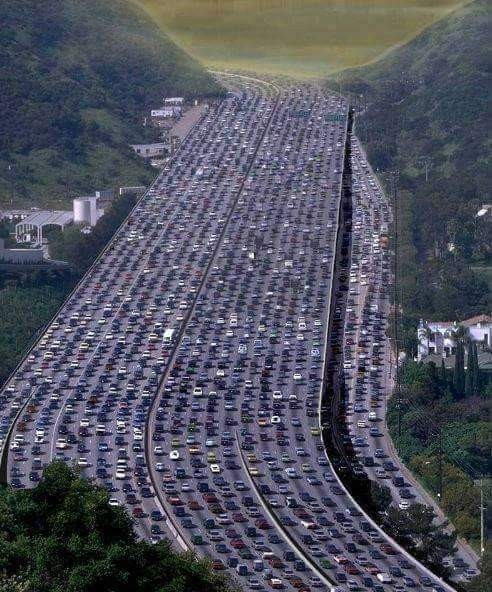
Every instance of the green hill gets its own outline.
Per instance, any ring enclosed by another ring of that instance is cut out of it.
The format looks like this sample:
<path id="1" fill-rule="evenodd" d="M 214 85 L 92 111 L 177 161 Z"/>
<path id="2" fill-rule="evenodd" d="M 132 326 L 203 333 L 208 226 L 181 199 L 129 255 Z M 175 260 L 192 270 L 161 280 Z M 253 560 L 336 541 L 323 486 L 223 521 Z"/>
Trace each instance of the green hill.
<path id="1" fill-rule="evenodd" d="M 483 203 L 491 203 L 490 188 L 491 145 L 489 136 L 491 75 L 491 6 L 489 0 L 477 0 L 466 5 L 424 31 L 409 43 L 394 50 L 376 63 L 344 72 L 342 79 L 343 89 L 352 92 L 368 105 L 364 114 L 358 117 L 356 131 L 366 145 L 371 164 L 381 171 L 399 169 L 399 222 L 400 284 L 406 317 L 424 316 L 451 320 L 490 310 L 486 280 L 491 258 L 490 217 L 475 218 Z M 427 160 L 428 180 L 424 177 Z M 471 270 L 481 268 L 478 274 Z"/>
<path id="2" fill-rule="evenodd" d="M 145 110 L 158 105 L 165 95 L 215 95 L 221 90 L 202 67 L 171 42 L 143 12 L 125 0 L 17 0 L 0 3 L 0 182 L 0 204 L 10 203 L 14 182 L 15 205 L 55 203 L 68 195 L 123 183 L 137 184 L 149 182 L 154 173 L 128 149 L 128 142 L 145 139 L 142 123 Z"/>

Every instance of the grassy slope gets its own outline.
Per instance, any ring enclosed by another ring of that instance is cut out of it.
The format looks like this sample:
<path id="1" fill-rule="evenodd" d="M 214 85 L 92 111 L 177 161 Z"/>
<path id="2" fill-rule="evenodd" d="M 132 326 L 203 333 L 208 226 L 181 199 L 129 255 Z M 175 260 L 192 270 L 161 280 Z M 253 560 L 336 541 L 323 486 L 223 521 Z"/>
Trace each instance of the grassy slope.
<path id="1" fill-rule="evenodd" d="M 62 303 L 71 286 L 68 281 L 57 285 L 40 285 L 40 287 L 16 285 L 6 287 L 0 290 L 0 385 L 4 382 L 20 360 L 21 356 L 36 336 L 39 330 L 55 313 Z"/>
<path id="2" fill-rule="evenodd" d="M 200 65 L 175 46 L 142 11 L 124 0 L 17 0 L 0 3 L 0 113 L 0 203 L 10 202 L 12 184 L 7 164 L 13 163 L 15 183 L 15 205 L 52 203 L 67 195 L 124 183 L 137 184 L 149 182 L 153 172 L 132 154 L 127 142 L 142 140 L 144 131 L 141 124 L 145 111 L 169 94 L 190 96 L 215 94 L 221 91 Z"/>
<path id="3" fill-rule="evenodd" d="M 489 39 L 491 27 L 490 4 L 485 0 L 477 0 L 459 9 L 449 16 L 430 27 L 406 45 L 393 51 L 380 61 L 368 66 L 347 71 L 344 75 L 344 88 L 365 96 L 369 105 L 364 116 L 359 118 L 358 131 L 367 144 L 369 156 L 374 166 L 383 170 L 400 169 L 401 275 L 400 279 L 406 312 L 411 316 L 425 315 L 440 318 L 458 318 L 488 309 L 487 288 L 470 270 L 469 265 L 485 265 L 491 256 L 491 244 L 487 237 L 490 227 L 483 221 L 477 222 L 474 216 L 482 203 L 490 202 L 490 173 L 491 147 L 487 132 L 487 123 L 490 119 L 489 93 L 491 82 L 490 71 L 491 57 Z M 420 160 L 423 155 L 432 159 L 429 182 L 425 182 L 424 169 Z M 447 250 L 448 243 L 455 243 L 455 254 L 451 255 Z"/>

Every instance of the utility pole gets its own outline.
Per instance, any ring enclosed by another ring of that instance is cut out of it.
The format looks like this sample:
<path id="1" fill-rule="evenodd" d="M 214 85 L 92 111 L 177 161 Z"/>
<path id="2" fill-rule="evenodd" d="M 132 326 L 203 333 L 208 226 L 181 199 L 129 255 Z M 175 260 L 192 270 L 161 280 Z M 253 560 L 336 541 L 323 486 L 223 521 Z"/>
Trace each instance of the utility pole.
<path id="1" fill-rule="evenodd" d="M 438 439 L 438 491 L 437 495 L 439 499 L 439 503 L 442 504 L 443 486 L 443 473 L 442 458 L 443 454 L 442 445 L 442 430 L 439 426 Z"/>
<path id="2" fill-rule="evenodd" d="M 429 171 L 432 166 L 433 162 L 431 158 L 428 156 L 421 156 L 419 160 L 419 163 L 424 167 L 425 171 L 425 181 L 428 182 L 429 176 Z"/>
<path id="3" fill-rule="evenodd" d="M 485 516 L 486 508 L 484 494 L 484 488 L 486 482 L 490 483 L 489 479 L 484 480 L 483 475 L 480 480 L 475 480 L 474 484 L 480 488 L 480 504 L 479 508 L 480 514 L 480 553 L 482 557 L 485 550 L 485 541 L 486 537 L 485 528 Z"/>
<path id="4" fill-rule="evenodd" d="M 8 168 L 10 177 L 11 187 L 11 206 L 13 205 L 15 194 L 14 174 L 11 163 L 10 165 L 9 163 Z"/>

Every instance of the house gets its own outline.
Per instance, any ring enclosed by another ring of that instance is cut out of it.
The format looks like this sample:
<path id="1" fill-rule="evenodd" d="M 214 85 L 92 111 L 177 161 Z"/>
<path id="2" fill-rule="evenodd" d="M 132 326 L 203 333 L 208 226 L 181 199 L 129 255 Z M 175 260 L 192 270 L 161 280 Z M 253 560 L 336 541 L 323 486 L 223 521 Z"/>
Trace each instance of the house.
<path id="1" fill-rule="evenodd" d="M 426 321 L 421 320 L 417 329 L 418 349 L 417 357 L 418 361 L 428 358 L 429 356 L 442 358 L 446 359 L 456 354 L 457 333 L 462 332 L 466 338 L 475 341 L 483 349 L 489 349 L 492 345 L 492 315 L 483 314 L 465 320 L 459 323 L 455 322 Z"/>

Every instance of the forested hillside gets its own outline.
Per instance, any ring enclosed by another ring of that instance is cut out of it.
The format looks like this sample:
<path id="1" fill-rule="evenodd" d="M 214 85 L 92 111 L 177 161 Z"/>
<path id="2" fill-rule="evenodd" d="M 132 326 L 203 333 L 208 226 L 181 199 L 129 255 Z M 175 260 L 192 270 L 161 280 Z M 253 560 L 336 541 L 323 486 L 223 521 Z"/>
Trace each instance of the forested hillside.
<path id="1" fill-rule="evenodd" d="M 172 43 L 143 12 L 125 0 L 18 0 L 0 3 L 0 204 L 9 204 L 13 193 L 14 205 L 56 203 L 57 199 L 78 193 L 123 183 L 139 184 L 148 182 L 154 173 L 128 149 L 128 142 L 143 140 L 142 122 L 145 111 L 169 94 L 191 96 L 217 94 L 221 90 L 203 68 Z"/>
<path id="2" fill-rule="evenodd" d="M 375 64 L 345 72 L 342 81 L 344 91 L 351 91 L 355 100 L 367 106 L 357 122 L 356 131 L 366 145 L 372 166 L 380 171 L 398 170 L 399 263 L 400 273 L 399 282 L 406 317 L 416 319 L 421 317 L 451 320 L 490 310 L 486 279 L 491 272 L 491 217 L 476 218 L 476 214 L 484 203 L 490 203 L 490 181 L 491 147 L 489 137 L 491 75 L 492 54 L 489 41 L 491 30 L 491 4 L 486 0 L 475 0 L 426 30 L 406 45 L 396 49 Z"/>

